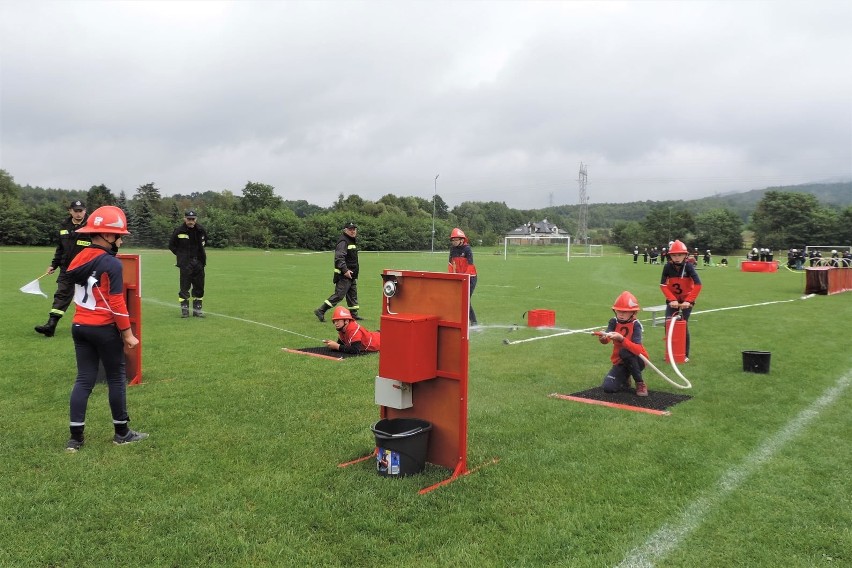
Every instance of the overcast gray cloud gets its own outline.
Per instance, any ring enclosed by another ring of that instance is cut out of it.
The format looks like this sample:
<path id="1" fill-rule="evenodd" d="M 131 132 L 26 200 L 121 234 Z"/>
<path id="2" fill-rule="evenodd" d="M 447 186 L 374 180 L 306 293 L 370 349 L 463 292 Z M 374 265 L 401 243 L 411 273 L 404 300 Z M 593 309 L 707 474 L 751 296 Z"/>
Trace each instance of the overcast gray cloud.
<path id="1" fill-rule="evenodd" d="M 701 197 L 717 193 L 852 177 L 852 3 L 844 1 L 786 2 L 390 2 L 251 2 L 107 2 L 0 0 L 0 165 L 21 184 L 82 189 L 101 183 L 131 196 L 142 183 L 154 182 L 164 195 L 227 189 L 239 195 L 247 180 L 272 184 L 283 198 L 329 206 L 340 192 L 374 200 L 388 193 L 431 198 L 438 173 L 437 191 L 451 207 L 465 201 L 505 201 L 510 207 L 527 208 L 577 202 L 579 163 L 587 164 L 590 202 Z"/>

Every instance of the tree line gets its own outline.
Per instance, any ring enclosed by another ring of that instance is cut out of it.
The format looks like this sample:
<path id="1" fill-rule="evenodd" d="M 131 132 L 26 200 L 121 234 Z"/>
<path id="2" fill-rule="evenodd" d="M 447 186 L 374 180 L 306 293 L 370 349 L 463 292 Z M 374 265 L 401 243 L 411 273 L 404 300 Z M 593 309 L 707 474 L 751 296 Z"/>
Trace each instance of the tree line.
<path id="1" fill-rule="evenodd" d="M 86 191 L 19 186 L 8 172 L 0 169 L 0 245 L 55 245 L 55 232 L 71 200 L 83 199 L 89 212 L 102 205 L 117 205 L 126 212 L 132 233 L 127 245 L 148 248 L 165 248 L 174 228 L 182 222 L 185 209 L 194 209 L 207 230 L 212 248 L 245 247 L 268 249 L 327 250 L 333 248 L 343 224 L 351 219 L 359 224 L 359 242 L 364 250 L 426 250 L 445 247 L 452 227 L 462 227 L 475 247 L 500 245 L 503 235 L 528 222 L 546 220 L 567 231 L 575 241 L 617 245 L 628 251 L 635 246 L 661 246 L 678 237 L 690 246 L 725 254 L 751 244 L 781 250 L 811 244 L 848 244 L 852 238 L 852 207 L 841 209 L 821 205 L 814 195 L 779 190 L 766 192 L 750 216 L 741 209 L 697 207 L 686 201 L 590 204 L 587 218 L 588 232 L 586 239 L 577 239 L 578 206 L 562 206 L 528 210 L 511 209 L 503 202 L 465 202 L 451 209 L 438 194 L 432 199 L 388 194 L 376 201 L 340 194 L 335 202 L 326 208 L 301 200 L 286 200 L 276 194 L 273 185 L 248 181 L 238 196 L 228 190 L 163 196 L 152 181 L 139 186 L 131 197 L 121 191 L 117 194 L 103 184 L 93 186 Z M 743 243 L 743 231 L 748 228 L 754 232 L 754 243 Z"/>

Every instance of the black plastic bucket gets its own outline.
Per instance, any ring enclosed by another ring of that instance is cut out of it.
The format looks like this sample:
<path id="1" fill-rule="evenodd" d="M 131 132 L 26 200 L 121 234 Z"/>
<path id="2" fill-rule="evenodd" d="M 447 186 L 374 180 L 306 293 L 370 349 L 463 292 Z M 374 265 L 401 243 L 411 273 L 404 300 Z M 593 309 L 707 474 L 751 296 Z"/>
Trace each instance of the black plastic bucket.
<path id="1" fill-rule="evenodd" d="M 769 373 L 770 365 L 771 352 L 759 351 L 742 351 L 743 363 L 743 371 L 746 372 L 760 373 L 764 374 Z"/>
<path id="2" fill-rule="evenodd" d="M 415 418 L 397 418 L 395 419 L 383 419 L 374 424 L 371 428 L 375 436 L 377 451 L 377 473 L 382 476 L 401 477 L 422 472 L 425 467 L 430 432 L 433 425 L 427 421 Z"/>

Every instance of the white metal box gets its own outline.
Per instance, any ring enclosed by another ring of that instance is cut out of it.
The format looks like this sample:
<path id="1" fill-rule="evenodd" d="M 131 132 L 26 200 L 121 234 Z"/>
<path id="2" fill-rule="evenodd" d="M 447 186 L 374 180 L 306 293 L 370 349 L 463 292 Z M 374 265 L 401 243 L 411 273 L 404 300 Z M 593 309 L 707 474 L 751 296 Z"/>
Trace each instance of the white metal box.
<path id="1" fill-rule="evenodd" d="M 396 409 L 406 409 L 413 407 L 412 396 L 412 385 L 398 380 L 384 378 L 376 375 L 375 382 L 375 404 Z"/>

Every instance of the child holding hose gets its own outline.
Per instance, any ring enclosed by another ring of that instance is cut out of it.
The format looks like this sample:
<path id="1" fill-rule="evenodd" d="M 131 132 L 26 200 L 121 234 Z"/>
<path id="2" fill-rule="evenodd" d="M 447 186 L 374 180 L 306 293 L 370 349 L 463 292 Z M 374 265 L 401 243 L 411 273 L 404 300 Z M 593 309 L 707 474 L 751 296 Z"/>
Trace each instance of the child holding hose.
<path id="1" fill-rule="evenodd" d="M 665 316 L 667 330 L 670 319 L 679 312 L 683 320 L 687 321 L 702 287 L 702 284 L 693 264 L 685 262 L 688 252 L 684 243 L 676 239 L 671 246 L 668 254 L 669 260 L 664 266 L 661 279 L 661 289 L 666 299 L 667 304 Z M 689 362 L 690 342 L 689 332 L 687 327 L 686 335 L 685 356 L 685 362 Z"/>
<path id="2" fill-rule="evenodd" d="M 648 353 L 642 344 L 642 324 L 635 318 L 640 309 L 639 303 L 632 293 L 625 291 L 618 296 L 612 308 L 615 316 L 609 320 L 606 332 L 594 332 L 598 337 L 601 344 L 613 343 L 613 348 L 610 359 L 613 365 L 605 377 L 602 386 L 603 390 L 608 393 L 613 393 L 629 389 L 630 377 L 634 378 L 636 385 L 636 395 L 642 397 L 648 396 L 648 390 L 641 374 L 646 365 L 640 356 L 648 357 Z"/>

